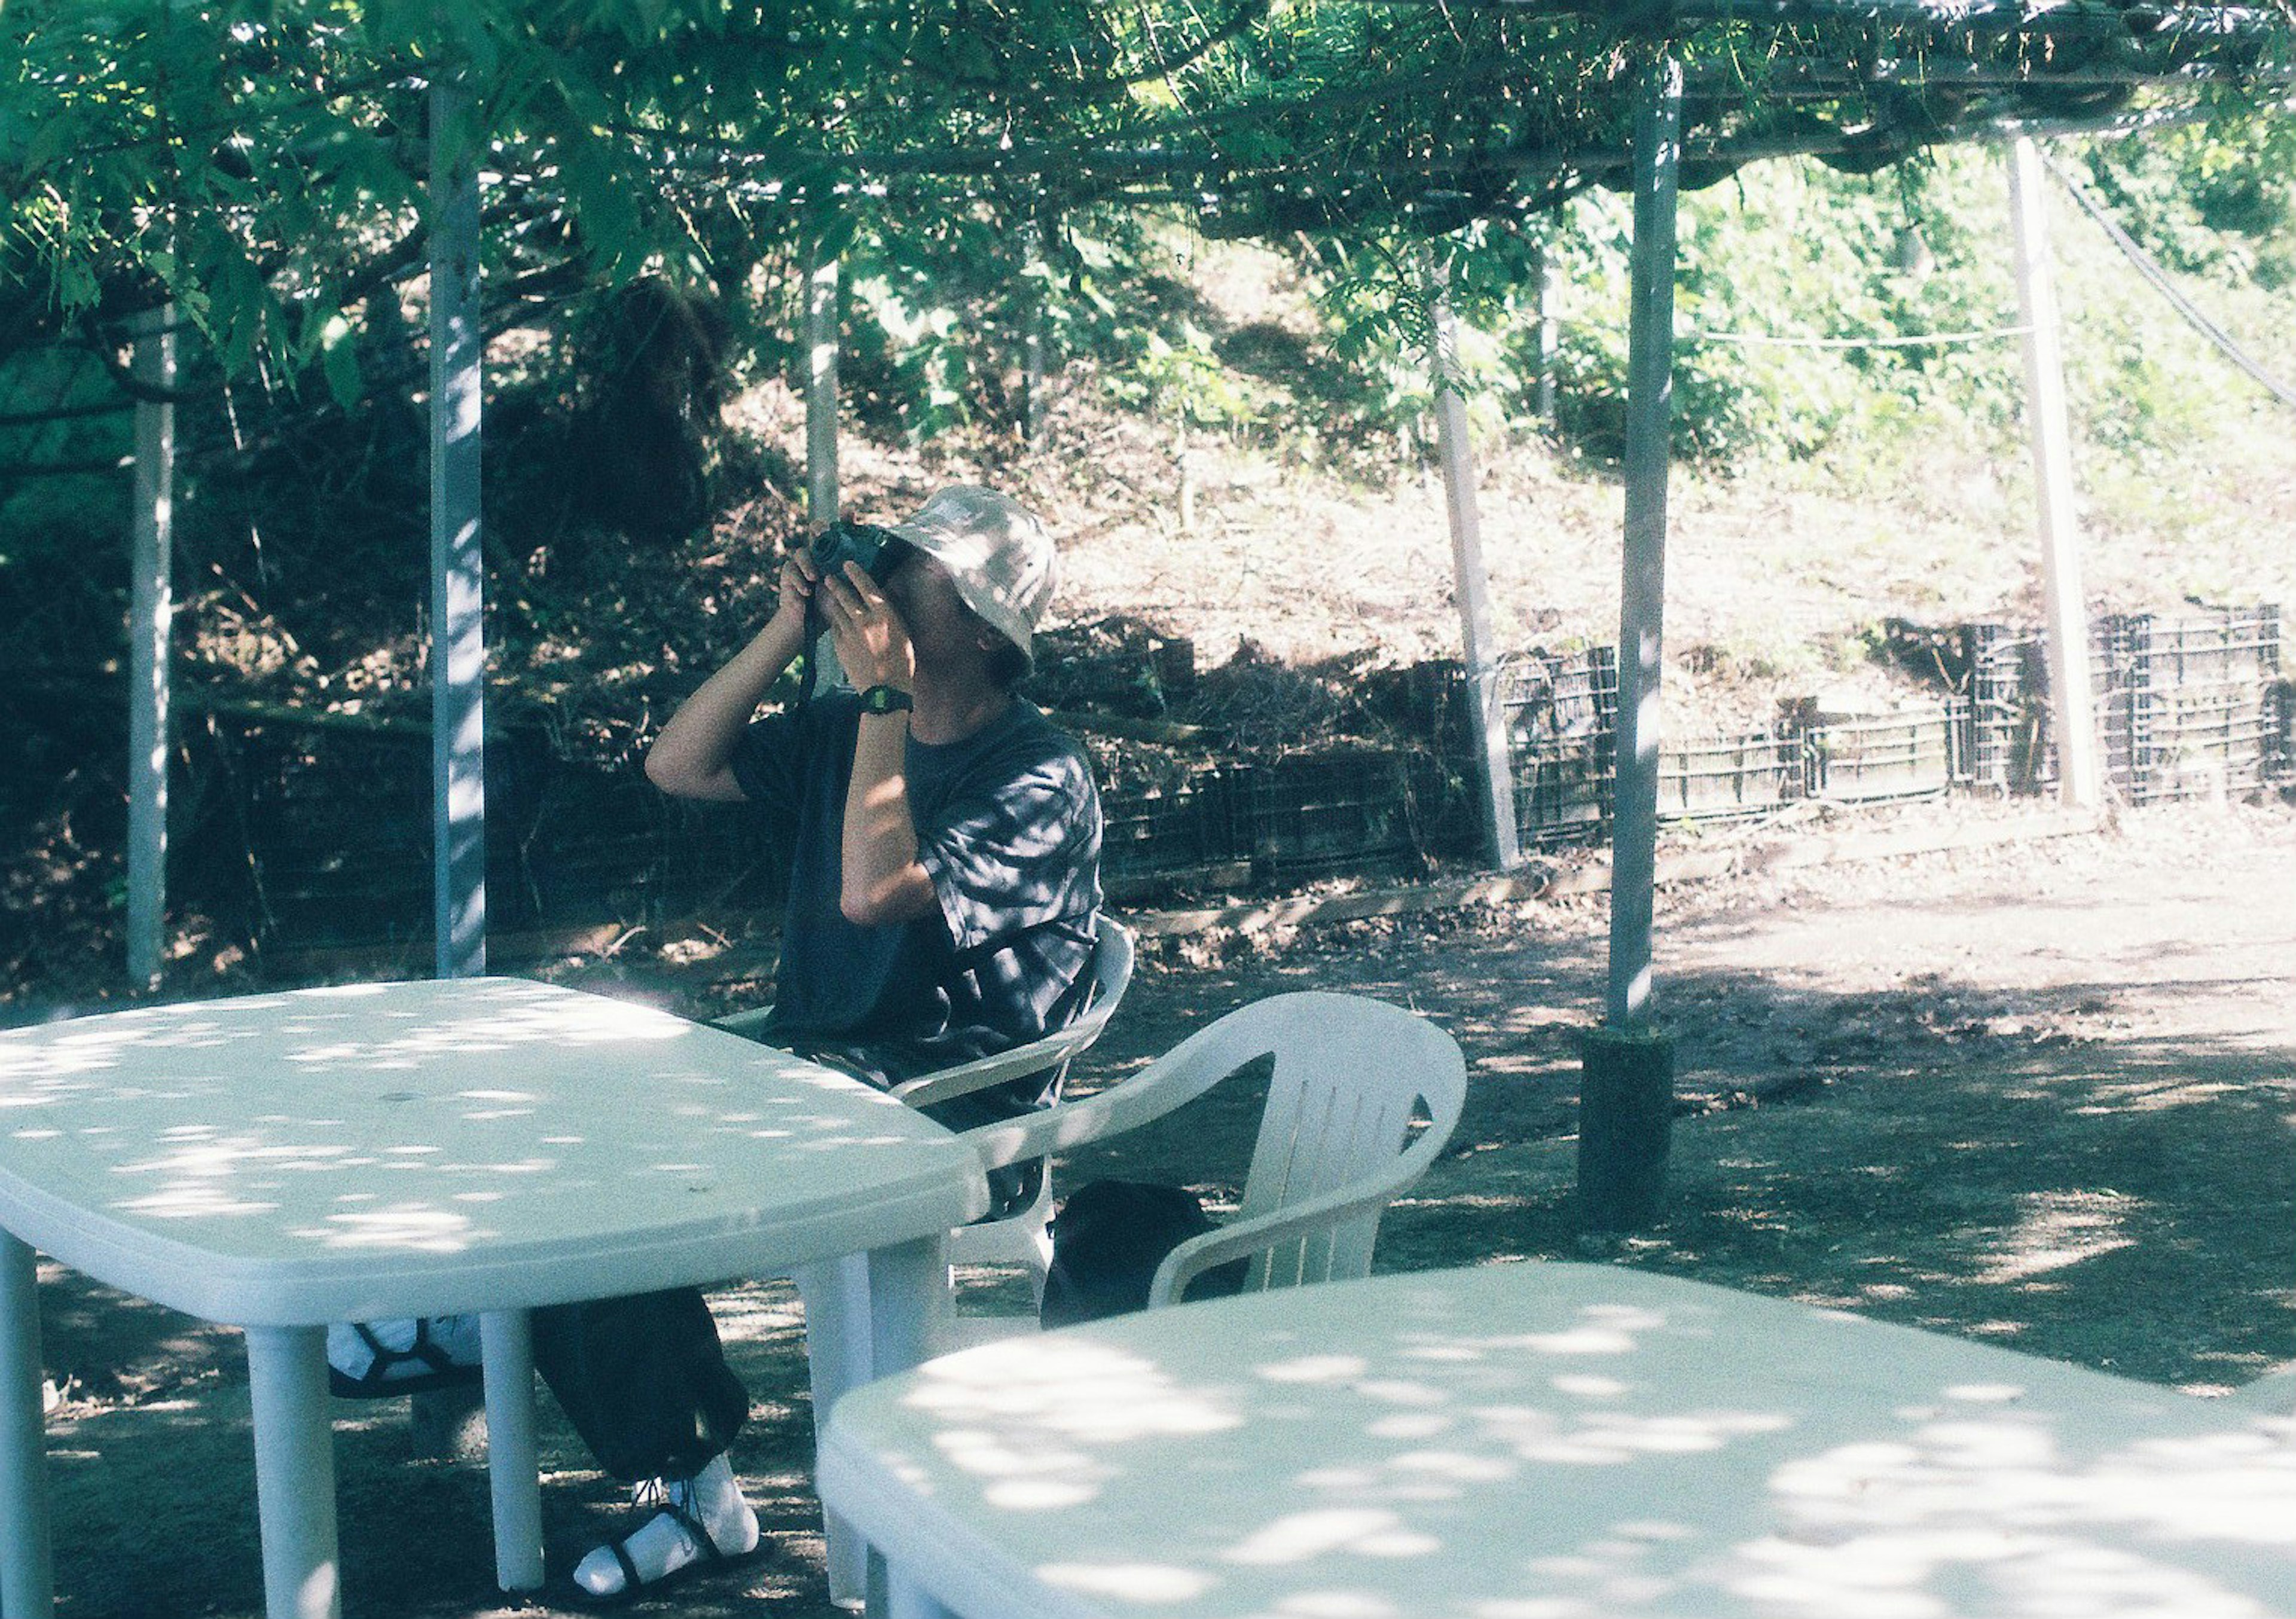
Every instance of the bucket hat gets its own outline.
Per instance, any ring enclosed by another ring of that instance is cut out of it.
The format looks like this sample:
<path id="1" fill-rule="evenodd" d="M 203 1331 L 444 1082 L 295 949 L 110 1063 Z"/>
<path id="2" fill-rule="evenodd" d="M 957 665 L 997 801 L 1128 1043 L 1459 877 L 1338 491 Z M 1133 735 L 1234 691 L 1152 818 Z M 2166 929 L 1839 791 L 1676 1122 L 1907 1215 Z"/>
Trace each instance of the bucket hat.
<path id="1" fill-rule="evenodd" d="M 939 489 L 911 519 L 888 526 L 892 533 L 944 565 L 964 604 L 1032 659 L 1034 631 L 1047 609 L 1055 585 L 1055 549 L 1041 521 L 1014 500 L 988 487 L 959 485 Z"/>

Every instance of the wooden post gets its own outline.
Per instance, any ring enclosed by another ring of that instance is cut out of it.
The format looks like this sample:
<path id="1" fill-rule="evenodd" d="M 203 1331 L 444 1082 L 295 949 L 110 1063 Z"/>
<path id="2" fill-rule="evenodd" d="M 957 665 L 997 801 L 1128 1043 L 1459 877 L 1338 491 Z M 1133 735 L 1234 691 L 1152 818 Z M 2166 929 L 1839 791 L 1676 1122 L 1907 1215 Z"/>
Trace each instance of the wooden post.
<path id="1" fill-rule="evenodd" d="M 2052 730 L 2057 744 L 2061 800 L 2070 807 L 2094 807 L 2102 797 L 2095 710 L 2090 679 L 2087 617 L 2080 575 L 2079 524 L 2074 498 L 2057 308 L 2054 290 L 2041 166 L 2031 139 L 2021 137 L 2010 143 L 2009 160 L 2014 266 L 2025 337 L 2028 425 L 2037 484 L 2046 624 L 2046 646 Z"/>
<path id="2" fill-rule="evenodd" d="M 467 90 L 442 80 L 430 86 L 430 405 L 431 596 L 430 663 L 433 693 L 434 874 L 435 969 L 440 978 L 482 974 L 486 968 L 484 736 L 485 632 L 480 497 L 482 347 L 479 324 L 480 195 Z"/>
<path id="3" fill-rule="evenodd" d="M 1635 153 L 1636 200 L 1630 285 L 1628 390 L 1624 469 L 1625 502 L 1607 1020 L 1612 1028 L 1626 1031 L 1644 1020 L 1651 991 L 1652 891 L 1654 882 L 1663 581 L 1671 411 L 1671 356 L 1682 70 L 1670 55 L 1660 62 L 1638 119 Z"/>
<path id="4" fill-rule="evenodd" d="M 173 408 L 165 399 L 138 399 L 135 413 L 135 523 L 132 545 L 129 642 L 129 716 L 127 970 L 131 985 L 146 991 L 159 987 L 164 960 L 168 795 L 170 746 L 171 549 L 174 457 Z M 132 364 L 138 381 L 156 389 L 173 389 L 176 373 L 174 307 L 170 304 L 138 321 Z"/>
<path id="5" fill-rule="evenodd" d="M 836 256 L 816 249 L 809 257 L 806 275 L 804 342 L 806 356 L 808 515 L 812 524 L 821 527 L 836 520 L 840 511 L 839 441 L 840 266 Z"/>
<path id="6" fill-rule="evenodd" d="M 1434 409 L 1454 556 L 1456 595 L 1461 623 L 1468 689 L 1477 722 L 1479 803 L 1487 846 L 1500 870 L 1510 870 L 1521 863 L 1513 792 L 1511 765 L 1490 619 L 1488 581 L 1481 551 L 1472 453 L 1463 402 L 1457 388 L 1456 323 L 1445 294 L 1448 266 L 1431 258 L 1428 267 L 1433 354 Z"/>

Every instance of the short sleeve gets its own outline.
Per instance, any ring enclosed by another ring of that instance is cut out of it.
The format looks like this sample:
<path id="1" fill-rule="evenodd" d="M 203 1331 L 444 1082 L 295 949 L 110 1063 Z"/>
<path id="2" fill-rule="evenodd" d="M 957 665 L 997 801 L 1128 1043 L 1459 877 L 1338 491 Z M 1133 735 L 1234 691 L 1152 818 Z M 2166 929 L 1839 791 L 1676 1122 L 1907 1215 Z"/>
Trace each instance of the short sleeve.
<path id="1" fill-rule="evenodd" d="M 954 793 L 930 826 L 920 829 L 919 860 L 933 881 L 954 948 L 963 954 L 1046 923 L 1091 913 L 1099 903 L 1097 871 L 1101 830 L 1097 799 L 1086 762 L 1070 750 L 1047 752 L 1010 773 L 987 773 L 971 789 Z"/>
<path id="2" fill-rule="evenodd" d="M 794 715 L 775 714 L 751 723 L 741 735 L 728 761 L 728 768 L 747 798 L 775 817 L 795 814 L 799 802 L 802 744 L 800 725 Z"/>

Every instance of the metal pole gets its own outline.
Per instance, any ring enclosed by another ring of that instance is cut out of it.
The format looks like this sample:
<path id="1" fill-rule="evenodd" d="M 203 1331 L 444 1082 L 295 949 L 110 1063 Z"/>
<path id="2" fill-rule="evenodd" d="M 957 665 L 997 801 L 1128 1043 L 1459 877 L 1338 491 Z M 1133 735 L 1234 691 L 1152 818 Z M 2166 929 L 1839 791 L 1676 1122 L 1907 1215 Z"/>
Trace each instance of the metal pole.
<path id="1" fill-rule="evenodd" d="M 174 446 L 173 406 L 163 399 L 138 399 L 135 418 L 135 502 L 129 635 L 129 716 L 127 970 L 132 985 L 151 991 L 160 983 L 164 953 L 170 693 L 171 556 Z M 133 368 L 139 381 L 157 389 L 172 389 L 176 372 L 172 304 L 140 320 L 134 347 Z"/>
<path id="2" fill-rule="evenodd" d="M 430 100 L 431 176 L 430 326 L 431 671 L 433 692 L 434 871 L 436 974 L 442 979 L 485 972 L 486 865 L 484 769 L 484 604 L 480 498 L 482 346 L 479 328 L 480 193 L 467 92 L 453 83 L 433 83 Z"/>
<path id="3" fill-rule="evenodd" d="M 1536 406 L 1538 417 L 1550 428 L 1555 426 L 1556 374 L 1558 362 L 1562 281 L 1551 244 L 1540 248 L 1537 274 L 1538 281 L 1538 325 L 1539 362 L 1537 379 Z"/>
<path id="4" fill-rule="evenodd" d="M 2028 423 L 2037 484 L 2046 621 L 2046 647 L 2053 732 L 2056 740 L 2062 801 L 2070 807 L 2094 807 L 2102 795 L 2088 654 L 2087 617 L 2081 583 L 2079 523 L 2075 506 L 2062 359 L 2040 160 L 2032 141 L 2020 137 L 2009 148 L 2013 256 L 2022 322 L 2028 389 Z"/>
<path id="5" fill-rule="evenodd" d="M 45 1426 L 44 1374 L 37 1288 L 37 1256 L 33 1247 L 9 1233 L 0 1231 L 0 1614 L 46 1616 L 53 1612 L 52 1512 L 48 1489 Z"/>
<path id="6" fill-rule="evenodd" d="M 838 421 L 839 414 L 840 272 L 838 258 L 814 250 L 806 273 L 805 327 L 808 519 L 817 527 L 836 521 L 840 509 Z"/>
<path id="7" fill-rule="evenodd" d="M 1498 699 L 1498 677 L 1490 619 L 1488 576 L 1481 550 L 1472 447 L 1463 402 L 1457 389 L 1456 323 L 1447 298 L 1447 264 L 1430 263 L 1430 315 L 1433 331 L 1434 409 L 1455 563 L 1455 591 L 1461 620 L 1468 688 L 1477 718 L 1478 768 L 1482 789 L 1479 800 L 1487 845 L 1500 869 L 1509 871 L 1521 863 L 1506 731 Z"/>
<path id="8" fill-rule="evenodd" d="M 1631 260 L 1628 408 L 1624 468 L 1625 502 L 1609 972 L 1606 1010 L 1609 1026 L 1623 1031 L 1644 1020 L 1650 996 L 1660 724 L 1660 681 L 1671 405 L 1671 358 L 1682 69 L 1670 54 L 1660 62 L 1638 118 L 1635 148 L 1635 228 Z"/>
<path id="9" fill-rule="evenodd" d="M 1032 220 L 1023 227 L 1024 274 L 1023 284 L 1028 301 L 1024 314 L 1023 373 L 1023 442 L 1033 447 L 1040 439 L 1043 424 L 1046 356 L 1046 276 L 1043 273 L 1042 231 Z"/>

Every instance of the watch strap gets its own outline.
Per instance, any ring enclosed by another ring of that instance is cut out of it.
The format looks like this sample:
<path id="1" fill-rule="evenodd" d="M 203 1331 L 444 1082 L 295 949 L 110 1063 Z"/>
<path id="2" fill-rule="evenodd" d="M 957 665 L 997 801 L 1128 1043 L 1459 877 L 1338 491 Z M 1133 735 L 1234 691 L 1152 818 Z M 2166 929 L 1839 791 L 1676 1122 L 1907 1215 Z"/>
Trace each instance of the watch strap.
<path id="1" fill-rule="evenodd" d="M 875 684 L 860 692 L 860 703 L 864 714 L 882 715 L 914 710 L 914 698 L 908 691 L 888 684 Z"/>

